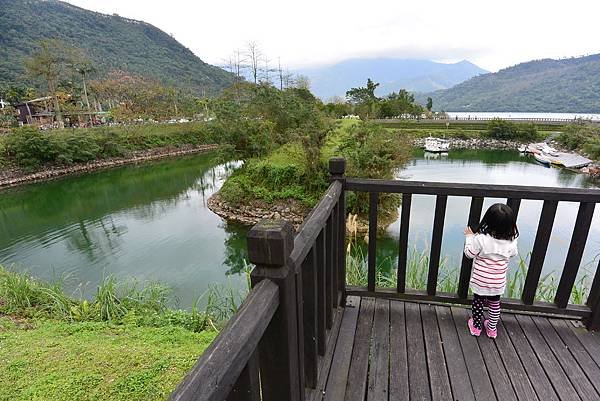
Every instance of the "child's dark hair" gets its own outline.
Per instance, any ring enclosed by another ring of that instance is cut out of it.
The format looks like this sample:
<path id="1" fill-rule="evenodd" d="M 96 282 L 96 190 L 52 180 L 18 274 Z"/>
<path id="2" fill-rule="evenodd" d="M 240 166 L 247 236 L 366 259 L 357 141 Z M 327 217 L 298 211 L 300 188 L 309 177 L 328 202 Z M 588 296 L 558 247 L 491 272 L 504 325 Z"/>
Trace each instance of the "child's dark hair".
<path id="1" fill-rule="evenodd" d="M 475 231 L 475 233 L 487 234 L 497 239 L 504 240 L 513 240 L 519 236 L 519 232 L 516 225 L 516 219 L 513 210 L 508 206 L 500 202 L 489 207 L 479 225 Z"/>

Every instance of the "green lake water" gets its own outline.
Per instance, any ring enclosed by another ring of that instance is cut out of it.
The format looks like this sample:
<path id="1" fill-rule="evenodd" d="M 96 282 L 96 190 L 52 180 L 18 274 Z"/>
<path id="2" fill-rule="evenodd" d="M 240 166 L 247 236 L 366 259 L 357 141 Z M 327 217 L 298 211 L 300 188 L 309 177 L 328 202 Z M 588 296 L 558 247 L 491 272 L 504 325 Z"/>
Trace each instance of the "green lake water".
<path id="1" fill-rule="evenodd" d="M 213 283 L 244 289 L 246 277 L 238 272 L 244 267 L 247 228 L 225 222 L 207 208 L 206 202 L 238 163 L 217 164 L 212 155 L 200 155 L 126 167 L 25 186 L 0 192 L 0 264 L 10 265 L 44 279 L 64 277 L 68 290 L 77 294 L 90 295 L 105 275 L 113 274 L 122 279 L 134 278 L 141 282 L 160 281 L 172 287 L 180 306 L 188 307 Z M 597 188 L 586 176 L 559 169 L 542 167 L 531 159 L 509 151 L 451 151 L 448 156 L 429 158 L 417 151 L 413 160 L 397 175 L 402 179 L 434 181 Z M 459 265 L 463 238 L 462 230 L 467 219 L 469 198 L 449 197 L 442 252 L 448 266 Z M 546 271 L 562 268 L 577 210 L 577 204 L 560 203 L 545 266 Z M 412 205 L 409 247 L 419 250 L 428 249 L 433 219 L 434 196 L 415 196 Z M 518 222 L 521 235 L 519 244 L 523 255 L 531 250 L 542 202 L 523 201 Z M 585 252 L 583 266 L 586 271 L 594 271 L 600 249 L 600 212 L 597 207 Z M 379 241 L 378 259 L 394 267 L 397 257 L 398 222 L 389 227 L 386 236 Z M 484 208 L 495 201 L 487 199 Z"/>

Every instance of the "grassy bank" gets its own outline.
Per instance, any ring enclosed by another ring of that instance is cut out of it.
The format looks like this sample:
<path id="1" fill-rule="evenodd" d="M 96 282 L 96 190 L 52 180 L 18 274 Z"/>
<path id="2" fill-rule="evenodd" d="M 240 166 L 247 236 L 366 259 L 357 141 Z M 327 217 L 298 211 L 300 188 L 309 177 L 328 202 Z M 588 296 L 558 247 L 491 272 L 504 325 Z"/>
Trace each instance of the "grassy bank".
<path id="1" fill-rule="evenodd" d="M 132 126 L 102 127 L 83 129 L 68 129 L 43 132 L 31 127 L 16 129 L 10 134 L 0 137 L 0 166 L 18 166 L 29 172 L 39 170 L 47 166 L 65 166 L 97 160 L 126 156 L 132 152 L 167 147 L 180 147 L 186 145 L 197 145 L 217 142 L 219 136 L 210 124 L 194 122 L 181 124 L 161 124 Z"/>
<path id="2" fill-rule="evenodd" d="M 138 327 L 134 325 L 116 325 L 105 322 L 92 322 L 74 323 L 36 318 L 22 320 L 4 315 L 0 320 L 0 400 L 23 401 L 128 400 L 164 400 L 181 380 L 215 336 L 214 332 L 204 332 L 196 333 L 177 326 L 153 327 Z"/>
<path id="3" fill-rule="evenodd" d="M 392 179 L 395 168 L 401 167 L 410 157 L 412 149 L 412 140 L 374 124 L 355 121 L 339 121 L 318 146 L 307 145 L 303 139 L 296 140 L 282 146 L 263 157 L 247 160 L 244 166 L 229 177 L 221 189 L 220 194 L 223 200 L 232 205 L 241 204 L 256 200 L 269 204 L 292 199 L 300 202 L 306 207 L 313 207 L 318 201 L 329 184 L 328 179 L 328 159 L 334 156 L 344 156 L 347 162 L 347 175 L 355 177 Z M 348 194 L 348 207 L 351 212 L 364 216 L 368 208 L 367 194 Z M 381 221 L 386 221 L 385 213 L 394 213 L 399 205 L 398 196 L 383 194 L 379 199 L 380 210 L 384 216 Z"/>
<path id="4" fill-rule="evenodd" d="M 213 286 L 202 301 L 207 305 L 201 310 L 195 307 L 190 311 L 174 310 L 169 307 L 172 303 L 169 289 L 157 283 L 150 283 L 144 286 L 134 282 L 120 282 L 109 276 L 99 285 L 93 298 L 89 300 L 77 299 L 66 294 L 60 282 L 49 283 L 37 280 L 27 275 L 0 268 L 0 400 L 163 400 L 175 387 L 216 335 L 218 330 L 237 308 L 244 295 Z"/>
<path id="5" fill-rule="evenodd" d="M 600 127 L 597 125 L 573 125 L 555 138 L 560 143 L 567 148 L 571 150 L 576 150 L 588 156 L 595 161 L 600 162 Z"/>

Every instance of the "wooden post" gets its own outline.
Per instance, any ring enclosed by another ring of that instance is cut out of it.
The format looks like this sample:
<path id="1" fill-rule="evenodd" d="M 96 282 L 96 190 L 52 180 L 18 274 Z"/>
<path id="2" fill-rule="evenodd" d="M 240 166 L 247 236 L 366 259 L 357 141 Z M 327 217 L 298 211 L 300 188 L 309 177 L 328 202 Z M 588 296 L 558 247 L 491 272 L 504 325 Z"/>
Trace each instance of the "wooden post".
<path id="1" fill-rule="evenodd" d="M 586 320 L 586 325 L 589 330 L 600 331 L 600 260 L 598 265 L 589 295 L 586 303 L 592 310 L 592 314 L 590 318 Z"/>
<path id="2" fill-rule="evenodd" d="M 346 249 L 345 245 L 346 231 L 346 197 L 345 186 L 346 178 L 345 174 L 346 168 L 346 159 L 339 157 L 329 159 L 329 172 L 332 181 L 335 180 L 342 182 L 342 191 L 338 202 L 337 221 L 333 223 L 337 229 L 337 249 L 338 255 L 337 259 L 338 279 L 338 283 L 339 291 L 341 291 L 341 305 L 345 305 L 346 299 Z"/>
<path id="3" fill-rule="evenodd" d="M 279 307 L 266 330 L 259 347 L 259 353 L 263 401 L 269 401 L 289 400 L 294 401 L 303 401 L 301 397 L 303 386 L 304 372 L 299 370 L 299 346 L 297 312 L 296 285 L 294 267 L 289 265 L 288 260 L 294 245 L 294 230 L 292 225 L 286 221 L 262 220 L 251 229 L 247 237 L 249 261 L 257 266 L 253 271 L 251 277 L 253 286 L 265 279 L 269 279 L 278 285 L 280 300 Z"/>

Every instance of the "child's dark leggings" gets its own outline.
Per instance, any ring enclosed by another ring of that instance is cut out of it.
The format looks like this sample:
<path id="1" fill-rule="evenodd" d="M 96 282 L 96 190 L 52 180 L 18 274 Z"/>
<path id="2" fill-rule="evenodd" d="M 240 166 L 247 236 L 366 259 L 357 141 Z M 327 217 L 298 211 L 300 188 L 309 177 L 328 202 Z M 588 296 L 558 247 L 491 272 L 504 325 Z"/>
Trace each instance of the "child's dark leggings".
<path id="1" fill-rule="evenodd" d="M 489 319 L 488 326 L 491 330 L 495 330 L 500 316 L 500 295 L 492 296 L 483 296 L 476 294 L 473 295 L 472 311 L 473 325 L 479 329 L 483 329 L 483 320 L 484 314 L 483 309 L 486 304 L 489 310 L 488 321 Z"/>

